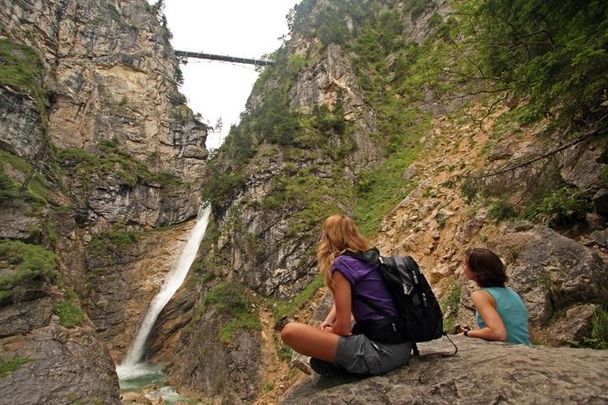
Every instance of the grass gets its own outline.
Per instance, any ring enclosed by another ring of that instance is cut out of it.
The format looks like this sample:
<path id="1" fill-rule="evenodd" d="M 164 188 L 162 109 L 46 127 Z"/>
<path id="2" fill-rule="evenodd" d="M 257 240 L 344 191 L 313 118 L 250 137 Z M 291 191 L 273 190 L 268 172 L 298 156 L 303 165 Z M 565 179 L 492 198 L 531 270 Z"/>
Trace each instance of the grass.
<path id="1" fill-rule="evenodd" d="M 44 206 L 51 192 L 42 175 L 38 173 L 34 175 L 26 190 L 21 190 L 22 186 L 22 182 L 16 180 L 10 173 L 5 172 L 7 165 L 11 167 L 13 171 L 18 172 L 23 179 L 28 176 L 32 170 L 32 165 L 25 160 L 7 151 L 0 150 L 0 204 L 4 201 L 24 200 L 31 203 L 36 207 Z"/>
<path id="2" fill-rule="evenodd" d="M 221 342 L 228 345 L 233 339 L 235 334 L 238 330 L 261 330 L 261 325 L 258 312 L 252 309 L 253 301 L 250 296 L 242 286 L 233 282 L 224 282 L 216 286 L 208 292 L 203 301 L 201 308 L 197 308 L 197 314 L 203 314 L 207 309 L 212 307 L 223 313 L 230 321 L 219 330 L 218 337 Z"/>
<path id="3" fill-rule="evenodd" d="M 284 316 L 291 317 L 306 303 L 310 300 L 317 291 L 317 290 L 323 286 L 323 281 L 320 275 L 317 275 L 311 283 L 294 297 L 288 300 L 276 300 L 274 303 L 273 317 L 277 320 Z"/>
<path id="4" fill-rule="evenodd" d="M 5 360 L 0 356 L 0 379 L 7 376 L 20 367 L 25 364 L 34 360 L 27 356 L 15 356 L 9 360 Z"/>
<path id="5" fill-rule="evenodd" d="M 0 243 L 0 261 L 5 263 L 14 270 L 0 275 L 0 302 L 7 302 L 13 294 L 14 290 L 36 279 L 43 279 L 51 282 L 57 278 L 59 274 L 58 269 L 58 258 L 56 254 L 38 245 L 27 244 L 19 241 L 3 240 Z"/>
<path id="6" fill-rule="evenodd" d="M 449 294 L 443 296 L 439 303 L 444 314 L 444 330 L 449 333 L 453 331 L 455 327 L 455 323 L 456 317 L 458 313 L 458 307 L 460 300 L 462 291 L 460 286 L 455 282 Z"/>
<path id="7" fill-rule="evenodd" d="M 75 292 L 70 288 L 65 291 L 63 301 L 54 305 L 53 307 L 55 314 L 59 316 L 61 325 L 67 328 L 73 328 L 81 325 L 85 318 L 85 314 L 84 312 L 78 303 L 78 298 Z"/>
<path id="8" fill-rule="evenodd" d="M 403 143 L 409 146 L 389 155 L 385 161 L 376 169 L 362 174 L 358 180 L 358 197 L 356 205 L 355 216 L 361 230 L 365 235 L 372 236 L 378 232 L 382 220 L 416 185 L 412 182 L 406 182 L 402 179 L 403 171 L 416 159 L 419 149 L 416 142 L 419 137 L 419 132 L 417 131 L 409 136 L 404 137 Z"/>
<path id="9" fill-rule="evenodd" d="M 124 224 L 114 224 L 110 230 L 94 235 L 91 240 L 88 246 L 89 251 L 98 256 L 109 255 L 118 250 L 124 249 L 139 241 L 143 235 L 142 231 L 128 230 Z"/>
<path id="10" fill-rule="evenodd" d="M 8 39 L 0 39 L 0 84 L 7 85 L 18 90 L 26 92 L 31 95 L 34 99 L 40 114 L 41 118 L 45 116 L 46 109 L 48 108 L 48 99 L 42 83 L 44 71 L 44 66 L 40 57 L 34 49 L 28 46 L 14 42 Z"/>
<path id="11" fill-rule="evenodd" d="M 73 167 L 74 173 L 83 185 L 91 183 L 91 178 L 98 176 L 109 176 L 114 174 L 120 177 L 125 184 L 132 186 L 141 183 L 159 183 L 162 185 L 178 185 L 182 184 L 181 180 L 176 176 L 168 172 L 162 172 L 154 173 L 150 171 L 147 165 L 131 157 L 129 153 L 119 144 L 117 140 L 103 140 L 98 145 L 98 155 L 79 148 L 69 148 L 57 151 L 56 158 L 63 166 Z"/>

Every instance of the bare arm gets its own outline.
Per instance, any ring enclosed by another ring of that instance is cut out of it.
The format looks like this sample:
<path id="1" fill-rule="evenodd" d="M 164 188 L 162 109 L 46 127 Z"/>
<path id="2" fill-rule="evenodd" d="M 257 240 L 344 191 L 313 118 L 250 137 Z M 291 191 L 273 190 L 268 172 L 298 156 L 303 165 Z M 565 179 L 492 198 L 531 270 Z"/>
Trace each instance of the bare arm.
<path id="1" fill-rule="evenodd" d="M 471 296 L 474 304 L 485 323 L 486 327 L 469 331 L 467 335 L 470 337 L 476 337 L 491 341 L 505 341 L 507 338 L 507 331 L 501 318 L 496 309 L 495 301 L 491 295 L 484 291 L 475 291 Z"/>
<path id="2" fill-rule="evenodd" d="M 351 334 L 351 309 L 352 304 L 351 297 L 351 287 L 348 281 L 339 271 L 335 271 L 332 277 L 335 284 L 334 290 L 335 319 L 332 328 L 332 332 L 342 336 L 347 336 Z"/>
<path id="3" fill-rule="evenodd" d="M 335 301 L 334 302 L 331 309 L 325 319 L 321 324 L 319 327 L 324 330 L 327 329 L 330 331 L 335 321 L 336 314 L 336 310 Z"/>

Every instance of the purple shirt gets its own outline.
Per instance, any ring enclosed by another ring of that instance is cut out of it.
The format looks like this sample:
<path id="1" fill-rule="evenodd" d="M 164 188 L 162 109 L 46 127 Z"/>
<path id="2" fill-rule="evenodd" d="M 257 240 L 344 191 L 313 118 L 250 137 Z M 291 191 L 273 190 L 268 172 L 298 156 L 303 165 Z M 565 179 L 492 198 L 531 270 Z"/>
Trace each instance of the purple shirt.
<path id="1" fill-rule="evenodd" d="M 378 313 L 375 309 L 371 308 L 361 301 L 355 295 L 363 296 L 374 302 L 388 314 L 396 317 L 398 313 L 393 303 L 392 298 L 385 285 L 381 275 L 377 268 L 378 266 L 367 263 L 354 257 L 342 255 L 337 257 L 332 266 L 332 272 L 339 271 L 349 282 L 351 286 L 352 295 L 352 309 L 353 315 L 356 321 L 360 321 L 372 319 L 383 319 L 385 315 Z"/>

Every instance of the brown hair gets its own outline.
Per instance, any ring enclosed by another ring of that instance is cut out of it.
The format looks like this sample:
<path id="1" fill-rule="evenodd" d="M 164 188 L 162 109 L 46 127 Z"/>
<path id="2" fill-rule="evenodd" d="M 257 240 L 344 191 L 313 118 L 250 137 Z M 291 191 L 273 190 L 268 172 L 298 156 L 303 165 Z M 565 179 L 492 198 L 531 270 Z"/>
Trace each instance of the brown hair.
<path id="1" fill-rule="evenodd" d="M 500 258 L 495 253 L 488 249 L 482 248 L 472 248 L 465 251 L 465 262 L 474 275 L 475 280 L 480 287 L 504 287 L 508 278 L 506 274 L 505 267 Z"/>
<path id="2" fill-rule="evenodd" d="M 348 250 L 355 251 L 365 251 L 369 249 L 368 241 L 361 235 L 356 224 L 350 217 L 340 214 L 336 214 L 327 218 L 322 227 L 322 235 L 318 245 L 316 255 L 321 274 L 326 286 L 333 288 L 333 283 L 331 277 L 331 267 L 336 257 Z"/>

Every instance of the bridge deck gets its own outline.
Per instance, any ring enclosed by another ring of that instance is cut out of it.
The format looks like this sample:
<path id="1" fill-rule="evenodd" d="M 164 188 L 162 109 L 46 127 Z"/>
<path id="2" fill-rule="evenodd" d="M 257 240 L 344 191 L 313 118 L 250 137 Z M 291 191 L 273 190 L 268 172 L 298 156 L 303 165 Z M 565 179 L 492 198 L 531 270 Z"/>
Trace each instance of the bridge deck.
<path id="1" fill-rule="evenodd" d="M 176 56 L 181 57 L 203 59 L 223 61 L 230 62 L 248 64 L 259 66 L 272 66 L 275 62 L 267 60 L 245 58 L 222 55 L 203 53 L 186 51 L 182 51 L 176 50 L 175 53 Z"/>

